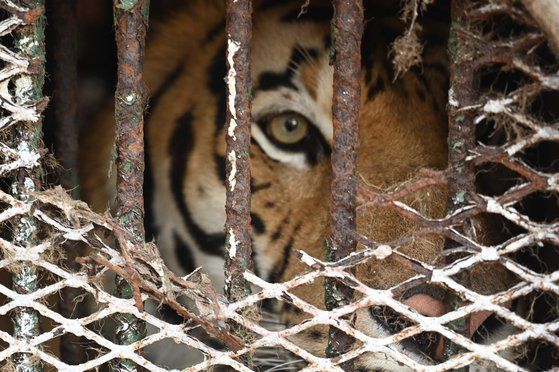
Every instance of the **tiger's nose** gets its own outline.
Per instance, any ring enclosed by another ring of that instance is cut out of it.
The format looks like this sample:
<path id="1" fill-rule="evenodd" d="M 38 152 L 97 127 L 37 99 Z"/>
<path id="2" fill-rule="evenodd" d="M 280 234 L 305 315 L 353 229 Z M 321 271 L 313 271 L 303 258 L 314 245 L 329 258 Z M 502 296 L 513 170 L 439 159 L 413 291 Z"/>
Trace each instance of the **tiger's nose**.
<path id="1" fill-rule="evenodd" d="M 448 304 L 444 302 L 444 294 L 440 294 L 436 287 L 428 286 L 425 291 L 421 291 L 408 296 L 404 295 L 403 303 L 423 315 L 429 317 L 439 317 L 449 312 L 451 308 Z M 437 361 L 441 361 L 444 355 L 445 343 L 445 339 L 441 336 L 437 336 L 437 343 L 431 350 L 430 356 Z"/>
<path id="2" fill-rule="evenodd" d="M 444 315 L 450 310 L 450 306 L 445 303 L 446 293 L 442 288 L 435 286 L 426 284 L 424 285 L 417 286 L 407 291 L 402 297 L 402 302 L 415 310 L 421 314 L 430 317 L 438 317 Z"/>

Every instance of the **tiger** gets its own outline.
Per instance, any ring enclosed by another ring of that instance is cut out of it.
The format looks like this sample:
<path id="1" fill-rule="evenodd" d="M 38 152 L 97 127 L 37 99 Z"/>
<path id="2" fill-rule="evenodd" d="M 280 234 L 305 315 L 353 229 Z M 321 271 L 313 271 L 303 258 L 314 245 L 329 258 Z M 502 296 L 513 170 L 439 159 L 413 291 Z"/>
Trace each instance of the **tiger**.
<path id="1" fill-rule="evenodd" d="M 255 274 L 269 282 L 283 282 L 310 270 L 296 257 L 299 250 L 319 259 L 325 259 L 324 243 L 329 233 L 329 198 L 332 170 L 330 165 L 333 131 L 332 117 L 333 81 L 331 22 L 333 11 L 330 1 L 314 0 L 302 9 L 303 1 L 268 1 L 254 1 L 253 32 L 251 45 L 252 111 L 250 160 L 252 200 L 250 215 Z M 144 76 L 150 97 L 145 120 L 146 164 L 145 194 L 147 219 L 166 265 L 175 273 L 184 275 L 201 266 L 218 289 L 223 287 L 225 196 L 226 39 L 223 1 L 191 0 L 176 8 L 161 22 L 151 25 L 145 59 Z M 420 64 L 396 76 L 391 58 L 391 49 L 394 39 L 406 31 L 406 25 L 398 16 L 397 3 L 366 1 L 361 55 L 358 172 L 360 186 L 383 191 L 390 190 L 414 177 L 421 168 L 445 169 L 447 165 L 447 120 L 448 64 L 446 52 L 449 12 L 446 2 L 435 2 L 434 9 L 419 17 L 422 27 L 420 34 L 425 41 Z M 108 177 L 114 138 L 113 109 L 109 107 L 82 137 L 80 148 L 80 186 L 84 200 L 97 211 L 106 211 L 114 194 L 115 176 Z M 392 243 L 418 229 L 418 224 L 385 206 L 358 210 L 357 231 L 374 242 Z M 371 259 L 356 268 L 355 277 L 371 288 L 388 289 L 411 278 L 415 272 L 388 256 L 385 260 Z M 380 305 L 354 312 L 350 320 L 357 330 L 371 337 L 386 337 L 404 328 L 405 319 Z M 407 290 L 399 300 L 418 313 L 435 318 L 451 310 L 444 288 L 427 283 Z M 442 336 L 424 333 L 389 346 L 424 366 L 436 364 L 443 359 L 445 344 Z M 416 192 L 403 201 L 430 218 L 444 218 L 448 195 L 444 186 L 432 186 Z M 400 247 L 399 251 L 413 259 L 433 265 L 440 264 L 445 241 L 443 237 L 434 234 L 416 238 Z M 368 352 L 355 359 L 354 366 L 358 371 L 410 371 L 384 352 Z M 297 345 L 318 356 L 325 356 L 328 334 L 327 326 L 316 326 L 289 338 Z M 302 310 L 286 302 L 267 304 L 283 326 L 290 327 L 310 318 Z M 297 287 L 290 293 L 319 308 L 325 308 L 324 282 L 317 279 L 314 284 Z"/>

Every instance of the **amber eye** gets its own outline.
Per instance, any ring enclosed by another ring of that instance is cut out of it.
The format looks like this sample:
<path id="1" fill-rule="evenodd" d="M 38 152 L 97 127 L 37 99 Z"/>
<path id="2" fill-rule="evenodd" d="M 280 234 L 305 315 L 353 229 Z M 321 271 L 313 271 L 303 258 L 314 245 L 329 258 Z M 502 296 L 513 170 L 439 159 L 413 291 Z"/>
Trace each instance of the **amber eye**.
<path id="1" fill-rule="evenodd" d="M 301 115 L 294 113 L 284 113 L 273 117 L 268 121 L 267 128 L 268 134 L 277 142 L 290 145 L 298 142 L 305 138 L 309 130 L 309 123 L 307 119 Z"/>

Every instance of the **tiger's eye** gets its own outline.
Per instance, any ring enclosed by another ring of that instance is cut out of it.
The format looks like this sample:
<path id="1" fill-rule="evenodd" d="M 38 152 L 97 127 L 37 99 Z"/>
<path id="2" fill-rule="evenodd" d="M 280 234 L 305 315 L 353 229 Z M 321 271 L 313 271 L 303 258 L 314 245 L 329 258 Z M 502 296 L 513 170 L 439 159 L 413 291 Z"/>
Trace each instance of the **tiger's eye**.
<path id="1" fill-rule="evenodd" d="M 285 114 L 281 114 L 274 117 L 268 122 L 268 134 L 273 137 L 277 141 L 286 144 L 294 144 L 305 138 L 309 130 L 309 123 L 307 119 L 301 115 L 293 113 L 287 113 Z"/>

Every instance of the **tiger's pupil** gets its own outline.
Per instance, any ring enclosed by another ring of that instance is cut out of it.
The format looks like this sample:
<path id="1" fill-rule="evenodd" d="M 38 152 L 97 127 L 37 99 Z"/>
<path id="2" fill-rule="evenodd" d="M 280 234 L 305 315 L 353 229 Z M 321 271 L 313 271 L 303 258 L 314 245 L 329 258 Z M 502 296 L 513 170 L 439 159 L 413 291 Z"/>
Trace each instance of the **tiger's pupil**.
<path id="1" fill-rule="evenodd" d="M 297 119 L 293 117 L 288 117 L 284 123 L 285 128 L 287 132 L 292 132 L 296 130 L 299 123 Z"/>

